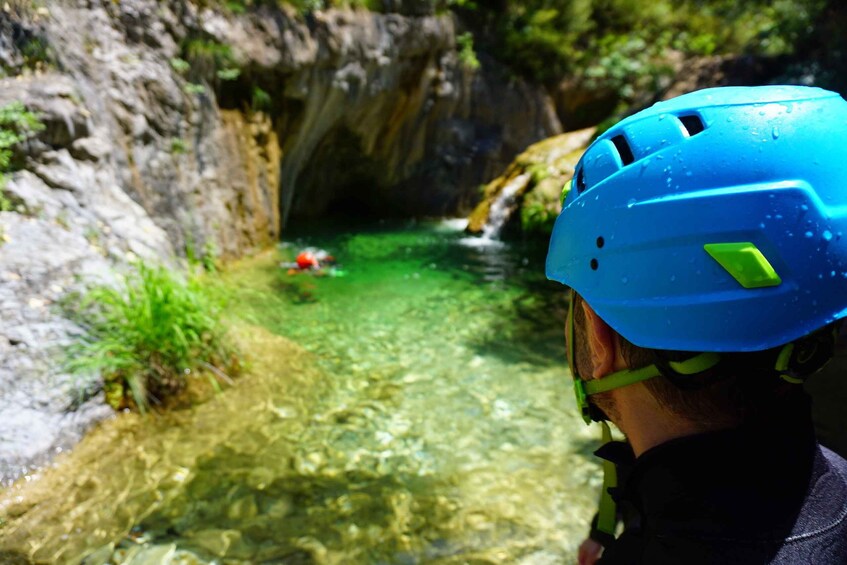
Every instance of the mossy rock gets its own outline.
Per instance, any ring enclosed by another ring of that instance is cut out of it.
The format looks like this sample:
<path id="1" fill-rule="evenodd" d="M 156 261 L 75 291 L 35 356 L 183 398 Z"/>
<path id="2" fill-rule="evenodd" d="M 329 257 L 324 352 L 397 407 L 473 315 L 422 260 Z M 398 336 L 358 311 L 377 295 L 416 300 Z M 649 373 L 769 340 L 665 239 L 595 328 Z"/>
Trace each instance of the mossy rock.
<path id="1" fill-rule="evenodd" d="M 471 233 L 481 233 L 488 220 L 491 206 L 500 196 L 504 189 L 523 175 L 527 179 L 515 194 L 512 213 L 520 211 L 520 225 L 523 232 L 548 233 L 561 209 L 560 198 L 563 185 L 572 178 L 575 165 L 593 138 L 595 131 L 593 127 L 554 136 L 531 145 L 511 163 L 504 173 L 486 185 L 483 192 L 483 199 L 469 216 L 467 231 Z"/>

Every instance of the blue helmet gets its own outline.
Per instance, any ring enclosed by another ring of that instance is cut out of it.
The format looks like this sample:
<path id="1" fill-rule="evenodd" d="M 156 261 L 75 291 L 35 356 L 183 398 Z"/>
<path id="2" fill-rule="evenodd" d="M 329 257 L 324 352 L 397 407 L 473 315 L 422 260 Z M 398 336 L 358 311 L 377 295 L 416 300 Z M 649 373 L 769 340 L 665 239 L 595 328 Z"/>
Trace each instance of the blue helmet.
<path id="1" fill-rule="evenodd" d="M 793 86 L 710 88 L 659 103 L 624 120 L 600 136 L 582 156 L 551 238 L 546 267 L 547 277 L 574 288 L 612 328 L 637 346 L 657 349 L 722 352 L 758 351 L 786 344 L 847 315 L 847 102 L 837 94 L 817 88 Z"/>

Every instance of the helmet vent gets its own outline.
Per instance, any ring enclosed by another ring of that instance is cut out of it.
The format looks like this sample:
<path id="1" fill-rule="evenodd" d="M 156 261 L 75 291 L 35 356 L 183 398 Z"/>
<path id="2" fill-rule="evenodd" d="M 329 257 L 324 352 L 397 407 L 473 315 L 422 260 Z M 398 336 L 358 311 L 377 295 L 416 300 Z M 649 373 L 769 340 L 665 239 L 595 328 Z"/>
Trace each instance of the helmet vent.
<path id="1" fill-rule="evenodd" d="M 705 127 L 700 117 L 696 115 L 679 116 L 680 121 L 690 137 L 704 131 Z"/>
<path id="2" fill-rule="evenodd" d="M 635 159 L 631 149 L 628 143 L 623 135 L 619 135 L 612 138 L 611 140 L 617 149 L 621 159 L 623 166 L 627 166 L 635 161 Z"/>
<path id="3" fill-rule="evenodd" d="M 586 184 L 584 176 L 584 168 L 580 167 L 576 175 L 576 185 L 579 195 L 586 189 Z"/>

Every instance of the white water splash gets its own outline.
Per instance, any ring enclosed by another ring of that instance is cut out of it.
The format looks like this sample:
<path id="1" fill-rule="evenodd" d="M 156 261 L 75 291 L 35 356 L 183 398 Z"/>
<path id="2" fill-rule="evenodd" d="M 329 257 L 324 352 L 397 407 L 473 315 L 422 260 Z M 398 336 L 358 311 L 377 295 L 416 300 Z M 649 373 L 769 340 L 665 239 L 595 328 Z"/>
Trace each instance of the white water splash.
<path id="1" fill-rule="evenodd" d="M 468 224 L 468 218 L 448 218 L 446 219 L 442 219 L 439 223 L 439 227 L 448 231 L 464 231 Z"/>
<path id="2" fill-rule="evenodd" d="M 482 239 L 496 240 L 510 216 L 514 208 L 516 194 L 525 187 L 531 177 L 531 173 L 524 173 L 511 180 L 503 189 L 491 205 L 487 221 L 482 230 Z"/>

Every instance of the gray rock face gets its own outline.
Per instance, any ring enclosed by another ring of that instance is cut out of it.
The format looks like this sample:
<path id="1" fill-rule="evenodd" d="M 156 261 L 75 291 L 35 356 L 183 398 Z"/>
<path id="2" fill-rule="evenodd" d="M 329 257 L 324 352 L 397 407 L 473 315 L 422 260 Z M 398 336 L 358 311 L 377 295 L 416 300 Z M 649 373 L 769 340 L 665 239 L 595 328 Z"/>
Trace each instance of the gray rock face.
<path id="1" fill-rule="evenodd" d="M 137 258 L 175 264 L 188 247 L 214 250 L 228 258 L 276 241 L 286 217 L 393 210 L 417 216 L 459 210 L 480 183 L 494 176 L 525 146 L 562 129 L 545 91 L 510 77 L 485 58 L 481 72 L 464 68 L 457 57 L 455 24 L 450 16 L 381 14 L 345 11 L 316 12 L 305 16 L 266 6 L 238 16 L 200 8 L 186 0 L 62 0 L 30 14 L 0 12 L 0 64 L 13 73 L 26 67 L 19 38 L 45 38 L 54 61 L 0 82 L 0 105 L 19 100 L 38 113 L 46 128 L 18 150 L 23 169 L 11 175 L 4 190 L 16 205 L 15 212 L 0 212 L 0 481 L 10 480 L 76 442 L 87 427 L 110 413 L 94 389 L 62 371 L 62 348 L 83 330 L 63 317 L 59 301 L 97 281 L 111 281 Z M 238 67 L 237 77 L 226 80 L 201 60 L 181 70 L 178 63 L 193 39 L 226 46 L 230 64 Z M 269 96 L 256 103 L 257 86 Z"/>

